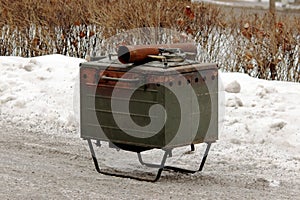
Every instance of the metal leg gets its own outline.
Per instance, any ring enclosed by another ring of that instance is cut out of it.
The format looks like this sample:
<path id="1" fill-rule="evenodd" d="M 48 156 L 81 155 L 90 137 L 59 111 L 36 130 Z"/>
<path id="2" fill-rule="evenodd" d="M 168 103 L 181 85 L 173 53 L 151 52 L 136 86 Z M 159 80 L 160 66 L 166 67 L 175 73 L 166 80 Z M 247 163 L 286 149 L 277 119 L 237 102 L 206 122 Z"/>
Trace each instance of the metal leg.
<path id="1" fill-rule="evenodd" d="M 169 151 L 165 151 L 163 158 L 161 162 L 161 164 L 156 177 L 152 182 L 155 182 L 159 179 L 164 168 L 164 167 L 167 157 L 170 152 Z"/>
<path id="2" fill-rule="evenodd" d="M 207 146 L 204 154 L 201 161 L 200 166 L 198 170 L 192 170 L 186 169 L 170 166 L 165 166 L 164 169 L 167 169 L 179 172 L 186 173 L 195 173 L 199 171 L 202 171 L 203 168 L 207 158 L 209 150 L 210 150 L 211 144 L 212 143 L 207 143 Z"/>
<path id="3" fill-rule="evenodd" d="M 148 166 L 146 167 L 156 168 L 160 168 L 161 166 L 161 165 L 149 163 L 144 162 L 143 160 L 140 152 L 137 153 L 139 162 L 143 165 Z"/>
<path id="4" fill-rule="evenodd" d="M 191 144 L 191 151 L 195 151 L 195 147 L 194 144 Z"/>
<path id="5" fill-rule="evenodd" d="M 101 174 L 113 176 L 125 178 L 129 178 L 141 181 L 157 182 L 155 181 L 159 180 L 159 179 L 164 168 L 165 163 L 167 158 L 170 153 L 170 151 L 168 150 L 166 150 L 163 157 L 160 165 L 155 165 L 155 168 L 159 168 L 156 176 L 155 179 L 151 180 L 149 179 L 145 179 L 128 175 L 123 174 L 119 174 L 108 172 L 102 171 L 99 166 L 95 152 L 92 144 L 91 139 L 87 139 L 91 154 L 92 154 L 92 158 L 95 166 L 96 171 Z M 142 161 L 141 158 L 139 152 L 138 154 L 139 156 L 139 160 Z M 153 165 L 154 167 L 154 164 Z"/>
<path id="6" fill-rule="evenodd" d="M 195 173 L 202 170 L 206 161 L 208 154 L 209 151 L 211 146 L 211 143 L 207 143 L 207 146 L 204 154 L 201 161 L 200 166 L 198 170 L 192 170 L 180 168 L 172 166 L 164 166 L 163 170 L 164 169 L 171 170 L 183 173 Z M 139 162 L 143 165 L 147 166 L 148 167 L 156 168 L 161 167 L 161 165 L 149 163 L 144 162 L 140 153 L 137 153 L 138 155 Z"/>
<path id="7" fill-rule="evenodd" d="M 94 161 L 95 168 L 97 172 L 101 173 L 101 171 L 99 167 L 95 152 L 91 141 L 90 139 L 87 139 L 90 151 L 92 155 L 93 163 Z"/>
<path id="8" fill-rule="evenodd" d="M 143 165 L 147 166 L 148 167 L 155 168 L 159 168 L 162 166 L 160 165 L 151 163 L 147 163 L 143 161 L 142 156 L 140 152 L 137 153 L 139 162 Z M 170 157 L 172 157 L 172 149 L 167 149 L 169 150 L 163 150 L 168 153 L 166 154 Z"/>
<path id="9" fill-rule="evenodd" d="M 209 150 L 210 150 L 211 144 L 212 143 L 207 143 L 207 146 L 204 154 L 202 160 L 198 171 L 202 171 L 203 168 L 207 158 Z"/>

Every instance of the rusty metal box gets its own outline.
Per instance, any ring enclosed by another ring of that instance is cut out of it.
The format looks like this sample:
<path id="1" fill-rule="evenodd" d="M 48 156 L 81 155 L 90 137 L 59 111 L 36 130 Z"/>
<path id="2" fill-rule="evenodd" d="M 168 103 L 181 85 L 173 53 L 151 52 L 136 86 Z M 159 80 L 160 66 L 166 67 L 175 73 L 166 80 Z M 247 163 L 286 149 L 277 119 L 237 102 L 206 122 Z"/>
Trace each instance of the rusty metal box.
<path id="1" fill-rule="evenodd" d="M 153 61 L 141 64 L 123 64 L 113 57 L 111 57 L 80 64 L 80 89 L 81 137 L 85 139 L 92 139 L 111 142 L 125 149 L 140 148 L 141 150 L 155 148 L 170 148 L 204 142 L 215 142 L 218 138 L 218 70 L 216 64 L 204 64 L 194 61 L 186 60 L 178 62 L 169 62 Z"/>

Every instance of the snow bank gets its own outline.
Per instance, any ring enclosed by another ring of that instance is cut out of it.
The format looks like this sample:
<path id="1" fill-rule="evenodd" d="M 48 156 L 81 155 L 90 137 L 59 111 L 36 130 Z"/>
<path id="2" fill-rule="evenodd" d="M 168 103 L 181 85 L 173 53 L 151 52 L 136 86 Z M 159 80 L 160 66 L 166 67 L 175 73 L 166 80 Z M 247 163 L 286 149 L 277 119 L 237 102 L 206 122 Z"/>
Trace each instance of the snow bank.
<path id="1" fill-rule="evenodd" d="M 80 62 L 85 62 L 85 60 L 58 55 L 50 55 L 39 57 L 30 58 L 10 57 L 0 57 L 0 115 L 2 122 L 18 125 L 30 130 L 54 133 L 73 133 L 78 131 L 78 120 L 76 120 L 78 110 L 74 109 L 74 100 L 78 100 L 78 92 L 75 88 L 78 83 L 79 65 Z"/>
<path id="2" fill-rule="evenodd" d="M 233 84 L 232 80 L 242 86 L 239 93 L 225 93 L 226 100 L 225 98 L 226 111 L 225 116 L 224 129 L 221 134 L 221 139 L 228 140 L 237 143 L 273 144 L 282 147 L 300 150 L 300 107 L 299 103 L 300 93 L 300 84 L 298 83 L 271 81 L 262 80 L 249 77 L 248 75 L 236 73 L 222 73 L 222 78 L 225 88 Z"/>

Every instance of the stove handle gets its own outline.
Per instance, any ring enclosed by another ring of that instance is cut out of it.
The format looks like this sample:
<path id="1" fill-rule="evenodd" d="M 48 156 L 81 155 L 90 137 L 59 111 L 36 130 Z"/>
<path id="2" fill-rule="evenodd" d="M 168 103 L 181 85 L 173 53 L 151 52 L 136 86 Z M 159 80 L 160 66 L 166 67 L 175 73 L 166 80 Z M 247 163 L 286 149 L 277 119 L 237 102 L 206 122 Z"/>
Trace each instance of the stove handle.
<path id="1" fill-rule="evenodd" d="M 141 80 L 137 78 L 133 79 L 118 78 L 115 77 L 101 76 L 100 80 L 101 79 L 110 81 L 114 81 L 127 82 L 138 82 Z"/>

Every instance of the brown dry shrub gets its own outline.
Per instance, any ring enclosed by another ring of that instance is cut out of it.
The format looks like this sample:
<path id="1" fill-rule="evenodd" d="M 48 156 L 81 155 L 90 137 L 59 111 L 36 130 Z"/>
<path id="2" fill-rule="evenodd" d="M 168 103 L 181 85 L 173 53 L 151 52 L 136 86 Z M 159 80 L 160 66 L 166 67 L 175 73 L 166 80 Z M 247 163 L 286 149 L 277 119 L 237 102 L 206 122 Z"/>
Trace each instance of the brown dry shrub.
<path id="1" fill-rule="evenodd" d="M 121 33 L 130 29 L 145 27 L 169 28 L 187 34 L 197 42 L 199 51 L 198 58 L 201 62 L 217 62 L 223 71 L 234 71 L 243 72 L 255 77 L 275 80 L 300 81 L 300 66 L 299 62 L 300 52 L 300 20 L 299 15 L 288 15 L 278 14 L 276 20 L 265 11 L 257 12 L 243 12 L 238 15 L 232 10 L 203 3 L 193 4 L 186 0 L 160 0 L 156 1 L 148 0 L 92 0 L 88 1 L 80 0 L 13 0 L 9 1 L 0 0 L 0 6 L 1 18 L 0 22 L 1 32 L 0 55 L 35 56 L 56 53 L 72 56 L 83 57 L 101 51 L 102 55 L 111 50 L 103 44 L 106 40 L 117 33 Z M 139 37 L 144 34 L 132 35 L 127 44 L 133 43 L 135 37 Z M 159 40 L 155 41 L 149 40 L 148 43 L 155 42 L 166 42 Z"/>

